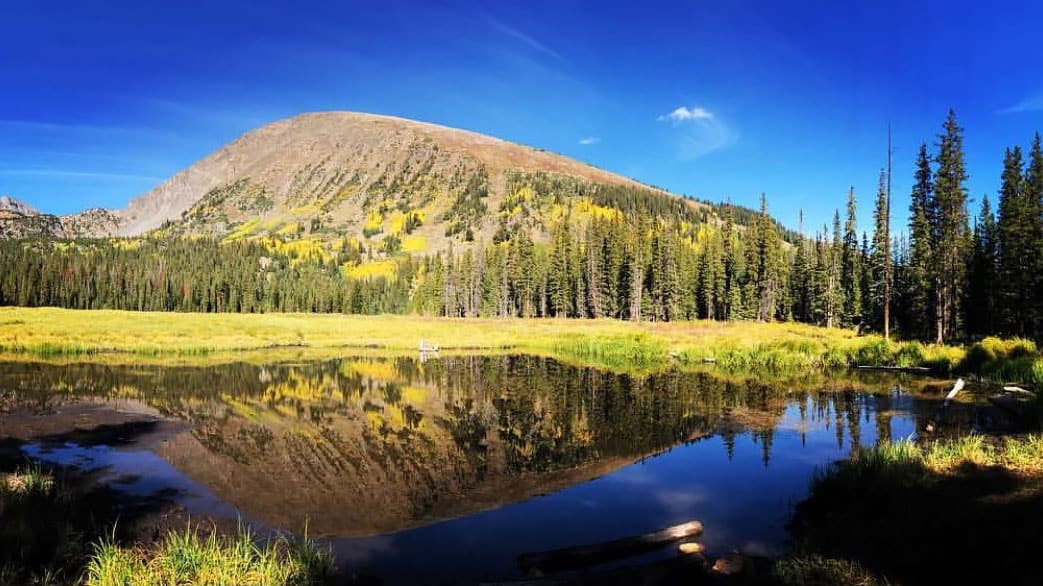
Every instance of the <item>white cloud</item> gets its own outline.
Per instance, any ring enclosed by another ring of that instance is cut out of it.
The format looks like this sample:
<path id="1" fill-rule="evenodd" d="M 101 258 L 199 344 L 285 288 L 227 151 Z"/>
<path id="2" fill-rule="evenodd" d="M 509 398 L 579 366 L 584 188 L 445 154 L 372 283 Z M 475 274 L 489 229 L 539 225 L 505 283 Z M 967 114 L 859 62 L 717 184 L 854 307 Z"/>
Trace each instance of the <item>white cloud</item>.
<path id="1" fill-rule="evenodd" d="M 718 116 L 701 106 L 680 106 L 669 113 L 660 116 L 656 119 L 661 122 L 670 122 L 678 147 L 678 156 L 683 159 L 694 159 L 735 144 L 738 139 L 738 134 Z"/>
<path id="2" fill-rule="evenodd" d="M 1039 94 L 1025 99 L 1011 106 L 999 110 L 999 113 L 1005 114 L 1010 113 L 1016 113 L 1038 111 L 1043 111 L 1043 94 Z"/>
<path id="3" fill-rule="evenodd" d="M 664 121 L 681 122 L 697 120 L 710 120 L 714 119 L 714 115 L 709 111 L 702 107 L 696 106 L 689 108 L 685 106 L 680 106 L 667 114 L 658 117 L 658 121 Z"/>
<path id="4" fill-rule="evenodd" d="M 588 136 L 582 138 L 578 141 L 580 145 L 591 145 L 600 142 L 601 139 L 598 137 Z"/>
<path id="5" fill-rule="evenodd" d="M 39 176 L 85 178 L 91 178 L 125 180 L 163 181 L 163 178 L 157 176 L 133 174 L 98 172 L 58 169 L 36 168 L 0 168 L 0 176 Z"/>
<path id="6" fill-rule="evenodd" d="M 564 60 L 561 54 L 535 38 L 515 28 L 509 26 L 488 15 L 487 20 L 494 29 L 520 42 L 535 51 L 551 57 L 557 60 Z"/>

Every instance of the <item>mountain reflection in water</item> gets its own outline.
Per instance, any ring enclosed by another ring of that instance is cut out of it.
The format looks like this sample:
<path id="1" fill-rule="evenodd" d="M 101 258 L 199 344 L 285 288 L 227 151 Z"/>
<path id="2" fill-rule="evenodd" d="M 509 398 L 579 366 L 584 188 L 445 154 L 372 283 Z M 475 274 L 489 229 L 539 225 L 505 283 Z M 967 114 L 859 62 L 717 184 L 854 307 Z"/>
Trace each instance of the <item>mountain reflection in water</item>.
<path id="1" fill-rule="evenodd" d="M 94 364 L 0 363 L 0 402 L 6 435 L 33 436 L 26 423 L 80 404 L 153 412 L 182 426 L 157 441 L 120 449 L 146 449 L 212 497 L 250 521 L 274 528 L 342 538 L 336 548 L 343 562 L 381 567 L 419 550 L 442 559 L 447 568 L 481 577 L 511 574 L 510 557 L 520 552 L 638 533 L 698 517 L 707 525 L 707 542 L 759 552 L 775 551 L 785 540 L 782 528 L 789 506 L 803 495 L 813 469 L 881 439 L 913 434 L 938 403 L 899 390 L 902 384 L 925 383 L 879 375 L 793 383 L 702 373 L 669 372 L 642 376 L 615 374 L 532 356 L 451 356 L 421 362 L 411 357 L 364 357 L 262 366 L 244 363 L 215 366 L 114 366 Z M 463 555 L 476 547 L 502 550 L 500 558 L 480 562 Z M 22 437 L 35 457 L 63 453 L 40 446 L 38 437 Z M 209 514 L 222 507 L 200 507 Z"/>

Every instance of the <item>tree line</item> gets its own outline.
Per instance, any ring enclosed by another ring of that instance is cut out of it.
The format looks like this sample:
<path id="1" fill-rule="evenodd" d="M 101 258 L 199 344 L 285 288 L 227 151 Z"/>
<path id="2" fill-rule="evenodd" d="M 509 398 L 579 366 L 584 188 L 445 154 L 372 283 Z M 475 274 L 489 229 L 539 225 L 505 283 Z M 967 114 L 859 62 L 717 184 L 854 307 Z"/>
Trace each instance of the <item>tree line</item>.
<path id="1" fill-rule="evenodd" d="M 565 216 L 546 230 L 521 228 L 499 231 L 494 241 L 423 257 L 404 256 L 392 247 L 369 251 L 348 244 L 329 256 L 284 252 L 263 243 L 153 237 L 132 241 L 11 241 L 0 244 L 0 304 L 165 311 L 403 313 L 464 317 L 493 316 L 595 318 L 665 321 L 690 319 L 792 321 L 876 331 L 892 330 L 904 337 L 942 342 L 998 334 L 1038 338 L 1043 330 L 1043 157 L 1038 132 L 1026 157 L 1017 145 L 1006 150 L 997 213 L 986 196 L 973 222 L 969 214 L 962 131 L 951 111 L 932 150 L 924 143 L 918 151 L 907 234 L 890 237 L 890 179 L 882 170 L 870 231 L 860 230 L 855 190 L 849 191 L 843 215 L 837 209 L 830 224 L 811 231 L 787 232 L 770 216 L 766 196 L 756 212 L 725 204 L 699 214 L 662 193 L 644 202 L 637 190 L 611 191 L 590 198 L 621 213 L 585 215 L 572 210 L 573 198 L 565 198 Z M 397 258 L 395 275 L 353 279 L 344 268 L 377 254 Z"/>

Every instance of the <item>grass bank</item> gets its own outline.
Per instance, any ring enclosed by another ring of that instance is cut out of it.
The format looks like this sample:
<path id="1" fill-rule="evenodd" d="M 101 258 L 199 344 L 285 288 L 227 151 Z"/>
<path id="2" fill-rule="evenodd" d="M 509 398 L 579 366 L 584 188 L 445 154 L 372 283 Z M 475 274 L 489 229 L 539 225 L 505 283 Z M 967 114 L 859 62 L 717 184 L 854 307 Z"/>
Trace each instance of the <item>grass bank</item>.
<path id="1" fill-rule="evenodd" d="M 942 375 L 954 371 L 1035 385 L 1043 379 L 1043 361 L 1032 342 L 989 339 L 968 349 L 911 342 L 887 342 L 878 336 L 856 336 L 852 331 L 789 323 L 711 322 L 632 323 L 613 320 L 492 319 L 452 319 L 409 316 L 356 316 L 305 314 L 236 314 L 152 313 L 102 310 L 80 311 L 49 308 L 0 308 L 0 354 L 55 358 L 120 353 L 142 358 L 192 358 L 266 349 L 324 351 L 351 348 L 414 352 L 423 338 L 447 351 L 513 351 L 545 355 L 575 362 L 620 370 L 651 371 L 673 366 L 693 367 L 711 363 L 721 369 L 742 370 L 768 369 L 777 371 L 869 365 L 878 366 L 925 366 Z"/>
<path id="2" fill-rule="evenodd" d="M 98 542 L 86 567 L 84 586 L 165 586 L 174 584 L 187 586 L 256 584 L 268 586 L 308 586 L 326 584 L 335 573 L 331 555 L 308 541 L 295 542 L 283 539 L 260 543 L 244 529 L 232 536 L 219 535 L 213 532 L 202 534 L 190 527 L 179 531 L 171 531 L 159 545 L 151 548 L 122 547 L 110 541 Z"/>
<path id="3" fill-rule="evenodd" d="M 112 506 L 77 482 L 56 476 L 34 464 L 8 473 L 0 474 L 0 586 L 35 584 L 43 586 L 79 585 L 88 586 L 213 586 L 251 584 L 271 586 L 315 586 L 328 583 L 335 571 L 330 554 L 309 540 L 293 541 L 286 539 L 260 541 L 243 529 L 233 536 L 191 528 L 169 530 L 157 543 L 123 546 L 114 538 L 108 515 Z"/>
<path id="4" fill-rule="evenodd" d="M 795 538 L 795 559 L 842 560 L 841 566 L 860 569 L 848 583 L 987 583 L 1020 584 L 1037 583 L 1038 576 L 1028 573 L 1035 565 L 1043 540 L 1038 523 L 1043 511 L 1043 436 L 992 438 L 971 436 L 959 439 L 916 443 L 909 441 L 882 444 L 856 454 L 819 474 L 813 481 L 810 498 L 798 505 L 791 529 Z"/>

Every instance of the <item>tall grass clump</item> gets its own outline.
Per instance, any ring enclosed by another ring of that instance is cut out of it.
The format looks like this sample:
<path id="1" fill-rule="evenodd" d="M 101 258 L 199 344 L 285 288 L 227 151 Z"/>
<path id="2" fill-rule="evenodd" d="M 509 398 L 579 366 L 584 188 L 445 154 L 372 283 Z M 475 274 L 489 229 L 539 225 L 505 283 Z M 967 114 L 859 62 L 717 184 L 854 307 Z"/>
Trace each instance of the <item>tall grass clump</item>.
<path id="1" fill-rule="evenodd" d="M 856 483 L 878 482 L 883 478 L 892 483 L 896 479 L 916 480 L 930 472 L 937 473 L 951 473 L 968 464 L 981 467 L 999 466 L 1023 473 L 1043 473 L 1043 436 L 1031 435 L 1020 437 L 1009 437 L 993 441 L 981 435 L 969 435 L 958 438 L 931 441 L 920 444 L 908 439 L 883 443 L 860 451 L 849 460 L 840 463 L 837 467 L 822 472 L 816 478 L 816 482 L 843 475 L 849 482 Z"/>
<path id="2" fill-rule="evenodd" d="M 793 555 L 776 560 L 772 568 L 772 574 L 776 584 L 787 586 L 870 586 L 887 584 L 887 580 L 878 578 L 857 562 L 843 559 L 837 559 L 814 554 L 810 555 Z"/>
<path id="3" fill-rule="evenodd" d="M 1029 384 L 1039 384 L 1043 379 L 1043 364 L 1039 350 L 1033 341 L 1019 338 L 1005 340 L 994 337 L 988 337 L 970 346 L 958 367 L 960 371 L 978 376 L 983 379 L 998 382 L 1017 382 Z"/>
<path id="4" fill-rule="evenodd" d="M 10 474 L 0 474 L 0 586 L 10 586 L 32 584 L 54 584 L 67 583 L 69 575 L 75 575 L 76 565 L 86 550 L 80 517 L 86 515 L 77 506 L 65 485 L 48 471 L 36 464 L 30 464 Z"/>
<path id="5" fill-rule="evenodd" d="M 598 338 L 583 336 L 569 336 L 552 344 L 552 351 L 556 356 L 568 359 L 572 359 L 595 365 L 618 369 L 646 370 L 664 365 L 668 359 L 668 351 L 665 344 L 644 334 L 636 334 L 628 336 L 618 336 Z"/>
<path id="6" fill-rule="evenodd" d="M 245 528 L 232 536 L 222 536 L 213 531 L 205 535 L 190 527 L 182 531 L 172 531 L 157 547 L 150 549 L 125 548 L 108 539 L 98 543 L 86 569 L 85 586 L 229 586 L 251 584 L 270 586 L 312 586 L 326 583 L 333 574 L 334 567 L 331 554 L 306 538 L 295 543 L 282 537 L 259 544 Z"/>

